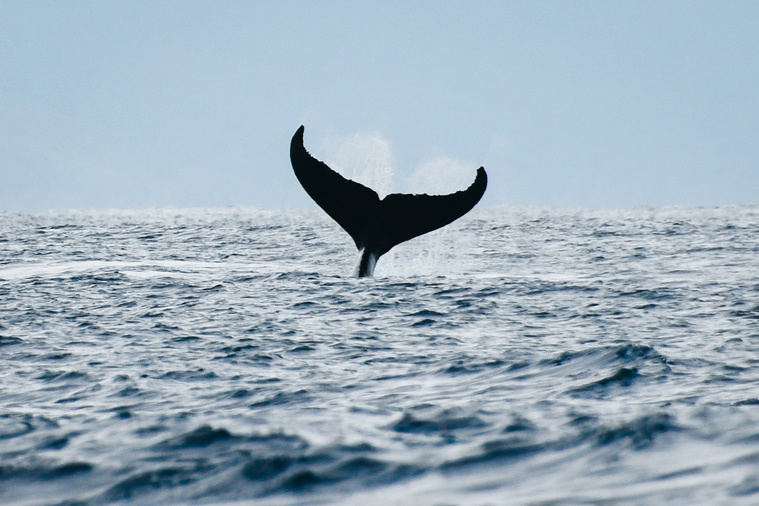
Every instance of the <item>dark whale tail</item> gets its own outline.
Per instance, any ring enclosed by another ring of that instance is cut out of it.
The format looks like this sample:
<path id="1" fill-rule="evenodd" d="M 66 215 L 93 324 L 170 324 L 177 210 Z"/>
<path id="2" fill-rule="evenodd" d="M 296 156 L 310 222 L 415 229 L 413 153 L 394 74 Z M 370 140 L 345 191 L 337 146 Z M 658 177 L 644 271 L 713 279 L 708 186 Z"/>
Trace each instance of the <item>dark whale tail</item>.
<path id="1" fill-rule="evenodd" d="M 487 184 L 487 176 L 483 167 L 478 168 L 475 180 L 469 188 L 451 194 L 438 196 L 401 194 L 391 194 L 380 200 L 376 192 L 360 184 L 343 177 L 309 154 L 303 144 L 304 127 L 300 126 L 292 138 L 290 150 L 291 162 L 296 176 L 305 190 L 322 209 L 350 234 L 359 250 L 363 250 L 358 276 L 371 276 L 377 259 L 398 244 L 446 225 L 461 217 L 473 208 L 484 194 Z"/>

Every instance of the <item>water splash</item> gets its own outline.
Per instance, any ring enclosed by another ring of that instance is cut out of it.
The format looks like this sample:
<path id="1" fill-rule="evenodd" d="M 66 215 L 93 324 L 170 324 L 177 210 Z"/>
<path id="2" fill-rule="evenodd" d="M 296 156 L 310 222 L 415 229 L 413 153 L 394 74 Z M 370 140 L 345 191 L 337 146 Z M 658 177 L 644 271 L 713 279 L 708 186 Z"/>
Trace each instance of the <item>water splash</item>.
<path id="1" fill-rule="evenodd" d="M 393 175 L 391 147 L 389 141 L 378 134 L 357 133 L 351 137 L 341 140 L 331 166 L 335 170 L 352 180 L 358 182 L 375 190 L 381 198 L 392 192 Z"/>
<path id="2" fill-rule="evenodd" d="M 441 156 L 424 162 L 419 165 L 414 173 L 409 179 L 411 191 L 415 193 L 444 194 L 455 192 L 467 188 L 475 179 L 477 164 L 469 162 L 463 162 L 447 156 Z"/>

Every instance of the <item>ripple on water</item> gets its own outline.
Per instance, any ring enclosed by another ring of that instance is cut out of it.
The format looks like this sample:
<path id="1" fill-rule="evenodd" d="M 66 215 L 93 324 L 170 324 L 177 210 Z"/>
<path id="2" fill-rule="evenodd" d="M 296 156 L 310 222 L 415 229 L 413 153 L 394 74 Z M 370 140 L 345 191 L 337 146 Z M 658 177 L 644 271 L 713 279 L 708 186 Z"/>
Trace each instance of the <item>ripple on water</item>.
<path id="1" fill-rule="evenodd" d="M 647 209 L 603 211 L 508 208 L 483 210 L 419 241 L 408 241 L 379 262 L 374 280 L 350 278 L 357 257 L 345 233 L 317 212 L 227 209 L 73 212 L 20 215 L 4 213 L 0 255 L 0 503 L 78 503 L 203 504 L 241 501 L 323 503 L 497 503 L 507 497 L 515 503 L 754 503 L 759 492 L 755 471 L 759 453 L 757 394 L 759 283 L 759 212 L 755 206 L 706 209 Z"/>

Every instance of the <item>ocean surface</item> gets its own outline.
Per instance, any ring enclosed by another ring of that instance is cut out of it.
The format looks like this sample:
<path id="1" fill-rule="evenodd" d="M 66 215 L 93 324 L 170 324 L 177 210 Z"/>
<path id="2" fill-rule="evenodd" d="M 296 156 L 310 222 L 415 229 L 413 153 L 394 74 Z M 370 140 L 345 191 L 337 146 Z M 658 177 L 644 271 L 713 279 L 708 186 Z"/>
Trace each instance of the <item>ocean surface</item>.
<path id="1" fill-rule="evenodd" d="M 158 209 L 127 211 L 72 211 L 37 214 L 0 213 L 0 504 L 9 504 L 525 504 L 759 504 L 759 206 L 594 211 L 512 207 L 477 209 L 449 227 L 399 246 L 379 261 L 373 279 L 351 277 L 359 258 L 348 235 L 320 211 L 265 211 L 253 209 Z"/>

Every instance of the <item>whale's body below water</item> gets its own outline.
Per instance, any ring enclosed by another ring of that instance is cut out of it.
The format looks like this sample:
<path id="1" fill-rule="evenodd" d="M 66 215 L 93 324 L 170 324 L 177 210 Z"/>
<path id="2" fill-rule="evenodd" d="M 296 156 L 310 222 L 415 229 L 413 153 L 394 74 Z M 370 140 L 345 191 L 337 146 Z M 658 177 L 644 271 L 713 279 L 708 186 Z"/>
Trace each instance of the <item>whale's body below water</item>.
<path id="1" fill-rule="evenodd" d="M 467 189 L 446 195 L 431 195 L 391 194 L 380 200 L 376 192 L 360 184 L 345 178 L 309 154 L 303 144 L 304 127 L 300 126 L 292 138 L 290 152 L 291 162 L 296 176 L 305 190 L 322 209 L 350 234 L 362 254 L 358 269 L 358 277 L 372 276 L 377 260 L 395 245 L 447 225 L 470 211 L 479 201 L 486 190 L 487 176 L 483 167 L 479 168 L 474 182 Z"/>

